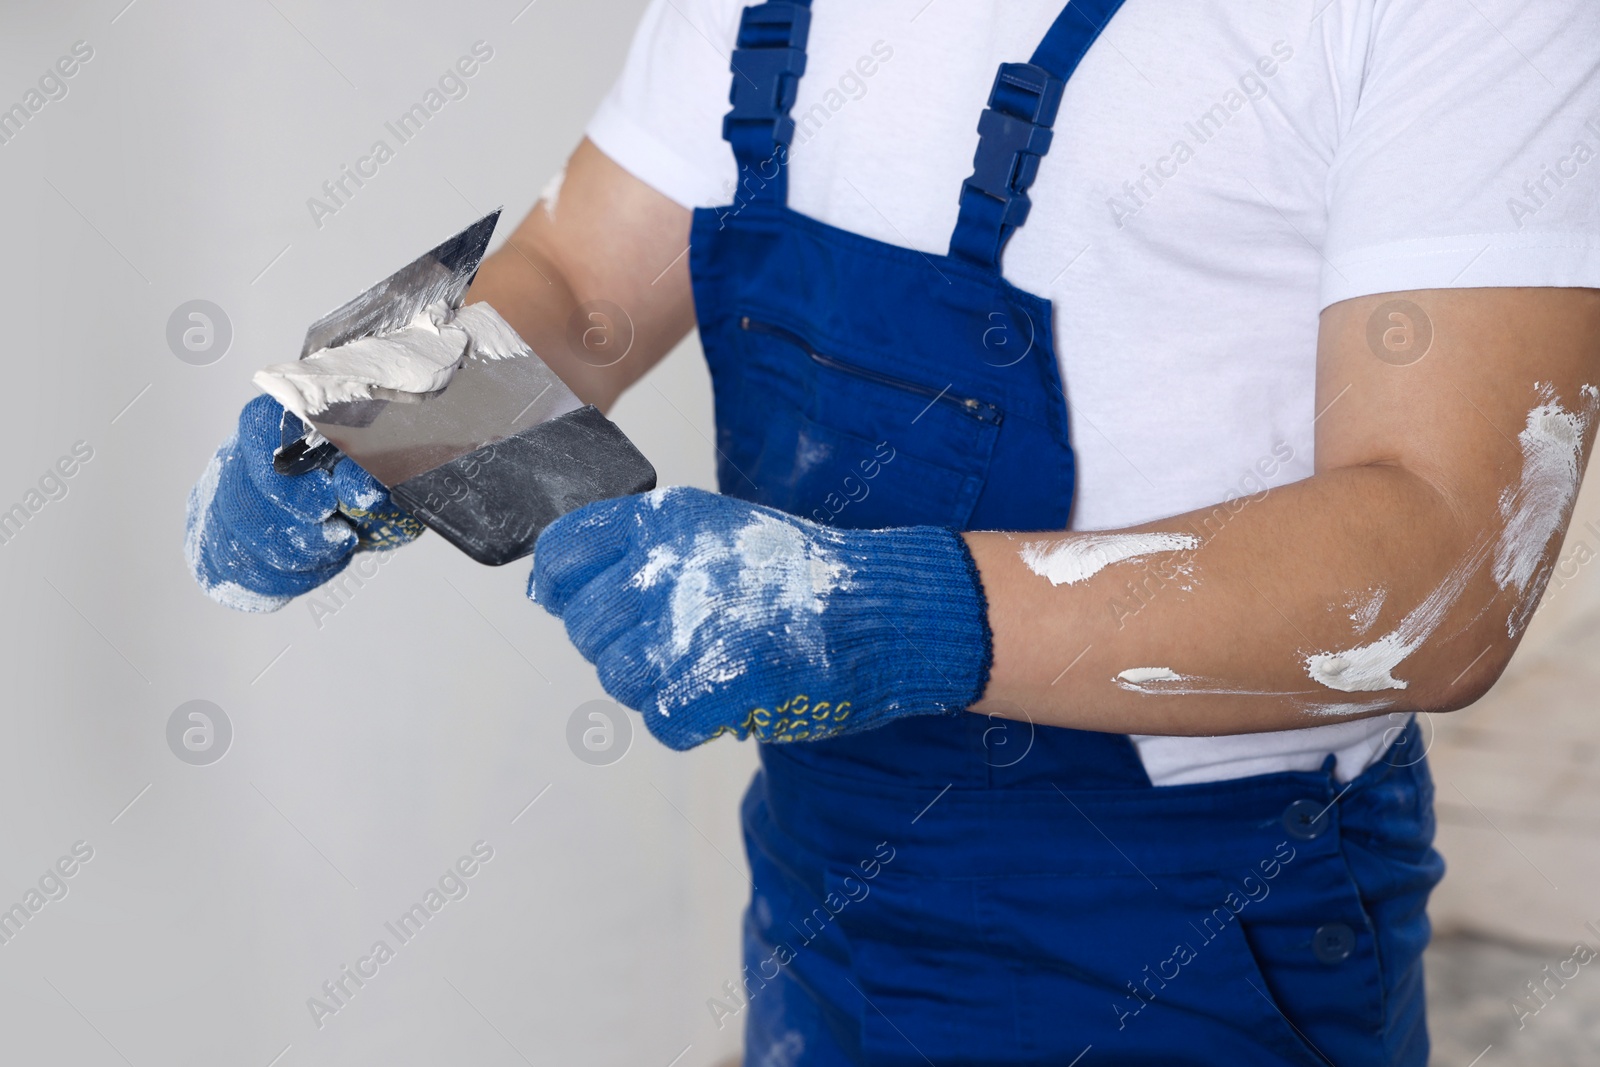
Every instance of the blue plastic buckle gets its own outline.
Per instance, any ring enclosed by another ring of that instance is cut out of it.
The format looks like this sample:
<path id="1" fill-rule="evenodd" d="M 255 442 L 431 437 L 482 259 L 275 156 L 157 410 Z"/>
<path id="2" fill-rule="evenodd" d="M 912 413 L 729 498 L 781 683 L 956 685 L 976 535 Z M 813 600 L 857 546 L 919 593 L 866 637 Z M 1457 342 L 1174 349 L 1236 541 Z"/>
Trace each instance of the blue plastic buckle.
<path id="1" fill-rule="evenodd" d="M 730 97 L 732 108 L 723 121 L 723 137 L 737 148 L 749 147 L 768 154 L 792 141 L 796 122 L 789 116 L 806 63 L 805 49 L 811 16 L 810 8 L 797 3 L 773 1 L 745 8 L 730 66 L 734 76 Z"/>
<path id="2" fill-rule="evenodd" d="M 998 266 L 1000 255 L 1014 230 L 1025 222 L 1032 205 L 1026 191 L 1035 180 L 1041 159 L 1051 147 L 1052 130 L 1066 83 L 1035 64 L 1010 63 L 1000 66 L 987 109 L 982 113 L 978 126 L 980 140 L 974 158 L 974 171 L 961 188 L 958 221 L 949 246 L 952 255 L 986 266 Z"/>
<path id="3" fill-rule="evenodd" d="M 999 220 L 1002 226 L 1014 228 L 1024 223 L 1031 205 L 1026 191 L 1036 178 L 1041 158 L 1047 153 L 1053 136 L 1052 130 L 1066 83 L 1033 64 L 1007 63 L 999 68 L 987 110 L 982 113 L 978 126 L 980 141 L 974 159 L 974 173 L 963 185 L 962 199 L 966 201 L 969 191 L 999 202 Z"/>

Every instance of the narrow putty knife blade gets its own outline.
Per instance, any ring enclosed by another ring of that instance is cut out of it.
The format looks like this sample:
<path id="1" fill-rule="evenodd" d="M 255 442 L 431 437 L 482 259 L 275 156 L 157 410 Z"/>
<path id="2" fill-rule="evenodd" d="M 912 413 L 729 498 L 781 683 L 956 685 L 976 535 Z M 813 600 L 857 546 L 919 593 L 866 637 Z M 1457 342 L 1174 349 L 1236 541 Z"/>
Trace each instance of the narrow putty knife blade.
<path id="1" fill-rule="evenodd" d="M 654 488 L 655 469 L 619 429 L 591 405 L 585 405 L 524 342 L 522 355 L 498 359 L 466 358 L 442 391 L 420 397 L 379 390 L 374 399 L 335 404 L 311 418 L 316 430 L 390 489 L 396 502 L 477 561 L 498 566 L 529 554 L 542 528 L 561 515 L 589 503 Z M 312 326 L 303 355 L 356 338 L 405 326 L 416 313 L 441 298 L 457 307 L 481 262 L 498 210 Z"/>
<path id="2" fill-rule="evenodd" d="M 480 265 L 502 210 L 497 208 L 309 326 L 299 358 L 364 337 L 405 327 L 419 312 L 438 300 L 458 308 Z M 310 446 L 304 438 L 304 425 L 291 414 L 284 419 L 282 443 L 274 457 L 275 469 L 286 475 L 300 474 L 319 466 L 330 466 L 339 456 L 333 444 Z"/>
<path id="3" fill-rule="evenodd" d="M 300 358 L 359 338 L 403 328 L 426 307 L 440 300 L 458 308 L 482 261 L 502 209 L 496 209 L 340 307 L 322 317 L 309 327 Z"/>

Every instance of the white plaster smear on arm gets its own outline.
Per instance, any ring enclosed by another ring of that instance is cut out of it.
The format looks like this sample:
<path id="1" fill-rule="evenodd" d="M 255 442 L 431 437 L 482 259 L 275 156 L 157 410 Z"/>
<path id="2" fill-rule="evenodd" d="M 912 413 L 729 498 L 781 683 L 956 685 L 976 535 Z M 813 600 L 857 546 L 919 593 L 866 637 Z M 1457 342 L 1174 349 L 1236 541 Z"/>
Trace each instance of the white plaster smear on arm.
<path id="1" fill-rule="evenodd" d="M 1126 669 L 1117 675 L 1117 681 L 1127 683 L 1132 686 L 1139 686 L 1158 681 L 1184 681 L 1183 677 L 1167 667 L 1145 667 Z"/>
<path id="2" fill-rule="evenodd" d="M 1256 690 L 1241 688 L 1218 680 L 1182 675 L 1166 667 L 1142 667 L 1121 671 L 1113 681 L 1122 689 L 1143 694 L 1196 695 L 1233 695 L 1302 697 L 1316 694 L 1304 691 L 1294 693 L 1272 690 Z M 1300 700 L 1293 702 L 1299 710 L 1316 716 L 1327 717 L 1370 713 L 1393 707 L 1398 701 L 1388 698 L 1357 700 L 1346 702 L 1311 702 Z"/>
<path id="3" fill-rule="evenodd" d="M 1024 542 L 1019 556 L 1034 574 L 1048 579 L 1054 585 L 1071 585 L 1088 579 L 1109 565 L 1152 555 L 1199 548 L 1199 539 L 1190 534 L 1165 532 L 1144 533 L 1092 533 L 1076 535 L 1057 540 Z"/>
<path id="4" fill-rule="evenodd" d="M 1393 677 L 1392 670 L 1420 647 L 1438 628 L 1465 590 L 1472 577 L 1487 559 L 1490 546 L 1486 538 L 1480 540 L 1423 602 L 1405 616 L 1395 630 L 1366 645 L 1340 652 L 1319 653 L 1307 657 L 1305 662 L 1309 677 L 1329 688 L 1346 692 L 1365 692 L 1407 688 L 1407 682 Z"/>
<path id="5" fill-rule="evenodd" d="M 1305 693 L 1241 688 L 1237 684 L 1216 679 L 1180 674 L 1167 667 L 1139 667 L 1122 671 L 1112 680 L 1119 688 L 1143 694 L 1200 695 L 1297 696 Z"/>
<path id="6" fill-rule="evenodd" d="M 1398 701 L 1393 699 L 1381 698 L 1374 700 L 1322 703 L 1298 703 L 1299 709 L 1309 714 L 1321 717 L 1331 717 L 1372 713 L 1394 707 Z"/>
<path id="7" fill-rule="evenodd" d="M 1542 403 L 1531 410 L 1518 438 L 1524 463 L 1519 484 L 1502 492 L 1499 509 L 1506 525 L 1494 555 L 1493 577 L 1502 590 L 1514 587 L 1518 595 L 1525 596 L 1544 562 L 1553 540 L 1561 532 L 1577 494 L 1581 477 L 1583 439 L 1596 406 L 1597 392 L 1593 386 L 1585 386 L 1582 391 L 1587 401 L 1584 412 L 1569 412 L 1553 401 L 1553 390 L 1547 385 L 1541 387 Z M 1508 617 L 1508 634 L 1514 638 L 1526 624 L 1536 603 L 1525 602 Z"/>
<path id="8" fill-rule="evenodd" d="M 566 175 L 566 168 L 564 164 L 547 182 L 540 191 L 538 202 L 542 206 L 547 218 L 554 221 L 560 195 Z"/>
<path id="9" fill-rule="evenodd" d="M 1388 590 L 1381 587 L 1353 596 L 1345 605 L 1353 609 L 1349 617 L 1356 627 L 1356 632 L 1359 636 L 1369 631 L 1376 624 Z"/>
<path id="10" fill-rule="evenodd" d="M 1524 604 L 1508 620 L 1509 635 L 1515 637 L 1532 613 L 1533 602 L 1525 596 L 1538 575 L 1551 543 L 1567 520 L 1581 480 L 1582 448 L 1587 425 L 1600 405 L 1600 390 L 1588 384 L 1581 391 L 1586 401 L 1583 412 L 1568 412 L 1555 402 L 1550 385 L 1538 386 L 1542 402 L 1529 412 L 1526 427 L 1519 435 L 1524 460 L 1520 483 L 1501 495 L 1500 511 L 1505 524 L 1497 538 L 1481 537 L 1445 579 L 1391 631 L 1369 644 L 1339 652 L 1316 653 L 1305 658 L 1305 667 L 1313 680 L 1330 689 L 1351 693 L 1407 689 L 1408 682 L 1395 678 L 1392 671 L 1433 636 L 1493 552 L 1493 578 L 1503 591 L 1514 587 Z M 1162 537 L 1195 541 L 1184 535 L 1097 535 L 1074 540 L 1025 543 L 1021 556 L 1030 569 L 1059 585 L 1082 581 L 1109 564 L 1152 552 L 1123 539 L 1141 537 Z M 1227 683 L 1179 674 L 1166 667 L 1140 667 L 1121 672 L 1113 681 L 1121 688 L 1139 693 L 1277 695 L 1228 687 Z M 1381 588 L 1351 600 L 1352 619 L 1361 634 L 1374 625 L 1388 592 Z M 1393 700 L 1301 705 L 1303 711 L 1318 715 L 1342 715 L 1391 707 Z M 1153 549 L 1170 551 L 1194 547 L 1193 543 Z"/>
<path id="11" fill-rule="evenodd" d="M 1407 682 L 1394 678 L 1392 671 L 1435 632 L 1493 551 L 1493 577 L 1502 590 L 1513 588 L 1524 600 L 1508 619 L 1508 633 L 1515 638 L 1536 604 L 1526 596 L 1553 539 L 1565 523 L 1579 484 L 1583 436 L 1600 399 L 1600 391 L 1586 384 L 1581 391 L 1587 402 L 1582 413 L 1567 412 L 1555 402 L 1549 384 L 1537 386 L 1542 402 L 1529 412 L 1526 427 L 1519 435 L 1524 461 L 1519 485 L 1502 493 L 1500 509 L 1505 525 L 1493 543 L 1481 538 L 1438 587 L 1391 632 L 1365 646 L 1341 652 L 1311 655 L 1305 660 L 1309 676 L 1329 688 L 1351 693 L 1407 688 Z"/>

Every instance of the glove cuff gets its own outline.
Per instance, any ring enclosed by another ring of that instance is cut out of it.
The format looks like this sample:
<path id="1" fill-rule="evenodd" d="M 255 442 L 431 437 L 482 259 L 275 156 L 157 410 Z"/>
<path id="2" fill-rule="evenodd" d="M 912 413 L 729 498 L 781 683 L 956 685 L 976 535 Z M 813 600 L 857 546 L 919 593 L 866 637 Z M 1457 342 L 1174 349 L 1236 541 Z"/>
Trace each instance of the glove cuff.
<path id="1" fill-rule="evenodd" d="M 989 618 L 988 601 L 981 574 L 968 543 L 958 532 L 950 531 L 957 545 L 976 599 L 977 617 L 980 629 L 982 650 L 977 680 L 971 696 L 965 703 L 964 707 L 970 707 L 982 699 L 989 683 L 993 664 L 993 634 Z"/>
<path id="2" fill-rule="evenodd" d="M 867 571 L 878 590 L 900 589 L 892 604 L 869 595 L 866 604 L 869 614 L 862 629 L 863 637 L 881 643 L 874 659 L 904 657 L 890 667 L 883 705 L 892 718 L 904 714 L 959 713 L 978 700 L 987 686 L 994 656 L 985 595 L 977 566 L 962 536 L 952 529 L 931 526 L 902 528 L 863 535 L 888 541 L 874 545 Z"/>

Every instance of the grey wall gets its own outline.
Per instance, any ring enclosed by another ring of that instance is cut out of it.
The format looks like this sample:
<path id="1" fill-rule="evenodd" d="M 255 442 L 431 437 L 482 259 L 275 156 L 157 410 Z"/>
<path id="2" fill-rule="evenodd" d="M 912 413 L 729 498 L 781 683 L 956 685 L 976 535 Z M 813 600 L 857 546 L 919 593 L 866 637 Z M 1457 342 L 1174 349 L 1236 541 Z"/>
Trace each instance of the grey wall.
<path id="1" fill-rule="evenodd" d="M 15 934 L 0 926 L 0 1062 L 100 1065 L 568 1064 L 707 1065 L 736 1050 L 737 1019 L 719 1032 L 705 1003 L 737 976 L 737 915 L 747 890 L 735 813 L 753 753 L 726 740 L 685 756 L 667 752 L 638 730 L 620 761 L 593 767 L 568 747 L 568 719 L 601 691 L 554 621 L 522 597 L 526 568 L 480 569 L 433 537 L 407 549 L 320 618 L 301 602 L 272 617 L 234 615 L 199 596 L 179 552 L 186 491 L 247 397 L 254 368 L 296 355 L 307 323 L 496 204 L 518 218 L 572 146 L 619 63 L 642 0 L 323 4 L 307 0 L 102 0 L 88 5 L 5 0 L 0 3 L 0 109 L 18 102 L 80 40 L 94 53 L 0 150 L 0 273 L 8 382 L 0 464 L 0 507 L 40 505 L 0 551 L 0 654 L 7 694 L 0 740 L 0 909 L 26 900 L 58 858 L 93 849 Z M 1591 877 L 1593 819 L 1528 828 L 1518 813 L 1556 811 L 1547 797 L 1516 794 L 1502 783 L 1547 778 L 1572 807 L 1588 796 L 1548 770 L 1551 748 L 1593 752 L 1590 678 L 1600 570 L 1590 566 L 1600 500 L 1592 484 L 1581 502 L 1558 584 L 1499 696 L 1449 722 L 1438 752 L 1444 844 L 1454 870 L 1434 909 L 1444 926 L 1537 940 L 1525 917 L 1565 913 L 1548 894 Z M 711 485 L 709 393 L 697 348 L 686 344 L 615 412 L 669 483 Z M 495 54 L 412 142 L 398 146 L 385 128 L 479 40 Z M 206 766 L 181 762 L 166 738 L 174 710 L 195 699 L 221 707 L 234 731 L 223 758 Z M 182 362 L 167 342 L 168 317 L 192 299 L 219 305 L 232 327 L 227 353 L 203 366 Z M 495 851 L 453 900 L 404 946 L 386 928 L 480 840 Z M 319 227 L 305 202 L 383 136 L 396 156 Z M 306 1001 L 382 938 L 396 954 L 319 1029 Z M 76 445 L 93 456 L 62 482 L 40 481 Z M 1473 765 L 1467 742 L 1474 736 L 1516 736 L 1529 744 L 1476 743 L 1497 765 Z M 1572 710 L 1530 732 L 1527 706 Z M 1562 691 L 1528 697 L 1532 665 Z"/>
<path id="2" fill-rule="evenodd" d="M 621 61 L 640 1 L 317 4 L 308 0 L 118 0 L 73 4 L 9 2 L 0 7 L 0 108 L 12 105 L 81 40 L 94 53 L 0 150 L 7 383 L 0 509 L 23 503 L 62 455 L 93 452 L 0 550 L 6 713 L 0 752 L 0 908 L 21 901 L 60 857 L 93 849 L 0 951 L 0 1062 L 103 1065 L 708 1064 L 736 1049 L 736 1025 L 717 1031 L 705 1004 L 737 971 L 737 917 L 747 890 L 735 810 L 754 755 L 729 741 L 677 756 L 637 731 L 624 758 L 604 767 L 581 762 L 566 740 L 573 709 L 604 694 L 555 621 L 523 598 L 526 566 L 483 569 L 431 536 L 387 563 L 330 614 L 297 602 L 274 616 L 238 616 L 201 597 L 179 552 L 186 491 L 252 391 L 251 371 L 297 354 L 307 323 L 496 204 L 519 218 L 571 148 Z M 670 483 L 711 485 L 709 386 L 692 342 L 623 402 L 616 416 Z M 214 302 L 232 325 L 227 353 L 205 366 L 180 361 L 166 339 L 170 314 L 196 298 Z M 192 699 L 221 707 L 234 732 L 224 757 L 206 766 L 182 762 L 167 741 L 168 718 Z M 494 57 L 404 146 L 383 129 L 479 40 Z M 384 928 L 481 840 L 494 854 L 409 945 Z M 305 201 L 383 136 L 397 152 L 337 213 L 315 222 Z M 320 1029 L 306 1001 L 383 938 L 397 951 Z"/>

